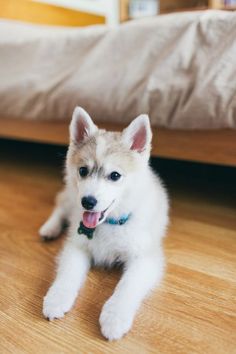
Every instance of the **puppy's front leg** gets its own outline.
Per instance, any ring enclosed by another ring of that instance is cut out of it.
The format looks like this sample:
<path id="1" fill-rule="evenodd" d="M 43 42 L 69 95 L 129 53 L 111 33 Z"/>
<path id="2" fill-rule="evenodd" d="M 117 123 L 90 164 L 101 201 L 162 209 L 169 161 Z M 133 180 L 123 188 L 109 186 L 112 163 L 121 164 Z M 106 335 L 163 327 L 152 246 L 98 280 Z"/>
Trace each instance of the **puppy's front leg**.
<path id="1" fill-rule="evenodd" d="M 68 240 L 59 258 L 59 264 L 57 273 L 55 281 L 49 289 L 44 299 L 43 306 L 43 313 L 46 318 L 50 320 L 63 317 L 65 313 L 69 311 L 72 307 L 74 303 L 77 296 L 79 290 L 82 286 L 84 282 L 87 273 L 90 267 L 90 258 L 86 252 L 78 248 L 69 241 Z"/>
<path id="2" fill-rule="evenodd" d="M 128 263 L 125 271 L 113 294 L 105 304 L 102 310 L 99 321 L 101 326 L 101 333 L 109 340 L 115 340 L 120 338 L 129 331 L 132 325 L 135 314 L 145 296 L 155 285 L 162 278 L 164 263 L 162 254 L 154 256 L 147 257 L 134 260 Z"/>

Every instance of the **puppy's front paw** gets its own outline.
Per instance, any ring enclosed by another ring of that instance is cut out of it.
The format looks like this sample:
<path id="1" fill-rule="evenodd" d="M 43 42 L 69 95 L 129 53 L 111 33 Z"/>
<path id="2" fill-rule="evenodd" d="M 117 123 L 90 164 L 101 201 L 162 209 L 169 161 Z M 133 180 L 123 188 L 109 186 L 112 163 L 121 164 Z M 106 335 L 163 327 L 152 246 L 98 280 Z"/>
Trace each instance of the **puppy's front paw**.
<path id="1" fill-rule="evenodd" d="M 133 320 L 133 314 L 128 309 L 123 307 L 118 304 L 111 297 L 104 305 L 100 316 L 99 321 L 101 327 L 101 331 L 104 337 L 110 341 L 119 339 L 130 330 Z"/>
<path id="2" fill-rule="evenodd" d="M 57 238 L 60 234 L 62 230 L 61 224 L 57 222 L 57 223 L 52 219 L 48 219 L 41 227 L 39 230 L 39 234 L 43 240 L 51 240 Z"/>
<path id="3" fill-rule="evenodd" d="M 72 296 L 68 291 L 55 287 L 51 287 L 48 292 L 46 296 L 44 297 L 43 306 L 43 313 L 44 317 L 50 320 L 62 318 L 66 312 L 68 312 L 72 307 L 76 296 Z"/>

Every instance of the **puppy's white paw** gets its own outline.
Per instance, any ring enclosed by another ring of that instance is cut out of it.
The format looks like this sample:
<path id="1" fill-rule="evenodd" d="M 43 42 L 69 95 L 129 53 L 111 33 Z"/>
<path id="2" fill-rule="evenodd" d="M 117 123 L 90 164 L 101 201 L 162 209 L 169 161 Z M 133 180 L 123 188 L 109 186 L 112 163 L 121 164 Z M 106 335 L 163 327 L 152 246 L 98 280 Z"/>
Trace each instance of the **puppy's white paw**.
<path id="1" fill-rule="evenodd" d="M 44 239 L 53 239 L 57 238 L 60 234 L 62 230 L 62 226 L 60 222 L 55 222 L 55 220 L 49 219 L 41 226 L 41 227 L 39 230 L 39 235 Z"/>
<path id="2" fill-rule="evenodd" d="M 130 330 L 133 322 L 133 315 L 126 307 L 126 309 L 118 304 L 111 298 L 104 305 L 100 316 L 99 321 L 101 327 L 101 331 L 104 337 L 110 341 L 119 339 Z"/>
<path id="3" fill-rule="evenodd" d="M 74 303 L 75 297 L 75 296 L 64 290 L 56 287 L 51 287 L 48 292 L 46 296 L 44 297 L 43 306 L 43 313 L 44 317 L 50 320 L 62 318 L 64 315 L 66 313 L 71 309 Z"/>

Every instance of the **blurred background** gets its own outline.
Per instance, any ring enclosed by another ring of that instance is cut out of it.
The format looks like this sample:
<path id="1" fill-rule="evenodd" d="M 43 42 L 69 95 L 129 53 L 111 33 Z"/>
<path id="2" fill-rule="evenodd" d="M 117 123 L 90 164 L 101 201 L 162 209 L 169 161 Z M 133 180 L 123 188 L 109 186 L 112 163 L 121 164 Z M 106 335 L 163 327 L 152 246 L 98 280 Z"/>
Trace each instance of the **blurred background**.
<path id="1" fill-rule="evenodd" d="M 148 113 L 154 130 L 153 156 L 159 156 L 230 165 L 235 165 L 235 157 L 232 144 L 235 139 L 236 114 L 235 91 L 235 35 L 236 31 L 235 18 L 235 1 L 138 0 L 47 0 L 40 1 L 18 0 L 0 0 L 0 136 L 42 142 L 64 144 L 68 143 L 67 126 L 75 106 L 79 105 L 85 108 L 95 120 L 108 128 L 121 129 L 140 113 Z M 158 147 L 155 132 L 156 127 L 160 127 Z"/>
<path id="2" fill-rule="evenodd" d="M 52 0 L 30 1 L 23 1 L 11 0 L 7 1 L 1 0 L 1 17 L 6 18 L 11 18 L 23 20 L 30 20 L 38 23 L 42 23 L 66 25 L 86 25 L 98 23 L 103 23 L 115 25 L 128 20 L 140 17 L 149 16 L 177 11 L 212 9 L 231 10 L 236 10 L 236 0 L 146 0 Z M 53 8 L 49 6 L 43 6 L 42 4 L 54 5 L 58 8 Z M 77 13 L 70 12 L 66 10 L 75 10 Z"/>

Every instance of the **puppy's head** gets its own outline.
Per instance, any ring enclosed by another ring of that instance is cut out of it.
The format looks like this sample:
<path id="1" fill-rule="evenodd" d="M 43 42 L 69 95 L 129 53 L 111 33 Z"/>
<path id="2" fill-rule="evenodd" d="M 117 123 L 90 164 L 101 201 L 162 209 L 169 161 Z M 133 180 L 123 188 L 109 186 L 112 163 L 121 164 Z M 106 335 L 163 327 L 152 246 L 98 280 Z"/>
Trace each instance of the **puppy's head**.
<path id="1" fill-rule="evenodd" d="M 146 168 L 150 154 L 152 133 L 151 132 L 148 116 L 141 115 L 131 122 L 129 126 L 121 132 L 109 132 L 98 129 L 87 112 L 78 106 L 74 111 L 70 127 L 70 143 L 67 158 L 67 177 L 75 188 L 79 205 L 82 209 L 83 215 L 83 222 L 86 227 L 93 228 L 104 221 L 107 216 L 115 207 L 125 195 L 127 188 L 131 188 L 132 184 L 135 184 L 135 175 L 141 173 L 142 169 Z"/>

